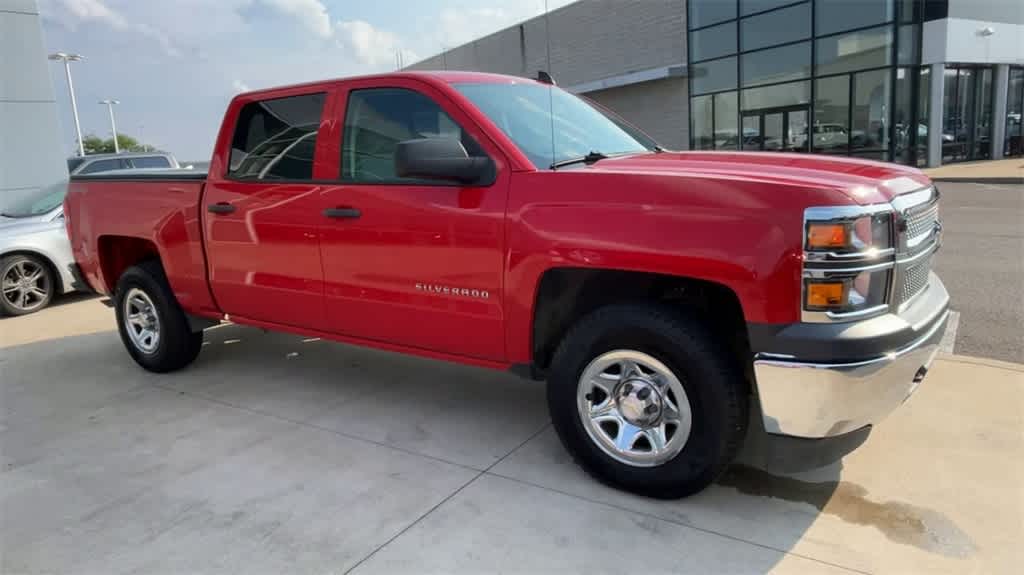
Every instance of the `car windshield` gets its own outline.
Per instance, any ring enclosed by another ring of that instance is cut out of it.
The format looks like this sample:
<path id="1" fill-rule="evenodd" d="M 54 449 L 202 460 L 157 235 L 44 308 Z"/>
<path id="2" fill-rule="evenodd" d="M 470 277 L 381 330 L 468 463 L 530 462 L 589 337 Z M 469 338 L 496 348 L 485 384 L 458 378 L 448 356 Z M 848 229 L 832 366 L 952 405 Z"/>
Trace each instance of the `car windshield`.
<path id="1" fill-rule="evenodd" d="M 63 181 L 43 188 L 13 204 L 3 211 L 2 215 L 7 217 L 16 218 L 30 217 L 48 213 L 61 205 L 67 192 L 67 182 Z"/>
<path id="2" fill-rule="evenodd" d="M 533 83 L 512 84 L 492 83 L 466 83 L 453 86 L 471 101 L 514 142 L 536 167 L 545 169 L 557 163 L 582 158 L 593 152 L 606 156 L 658 150 L 657 144 L 637 129 L 580 98 L 556 87 Z"/>

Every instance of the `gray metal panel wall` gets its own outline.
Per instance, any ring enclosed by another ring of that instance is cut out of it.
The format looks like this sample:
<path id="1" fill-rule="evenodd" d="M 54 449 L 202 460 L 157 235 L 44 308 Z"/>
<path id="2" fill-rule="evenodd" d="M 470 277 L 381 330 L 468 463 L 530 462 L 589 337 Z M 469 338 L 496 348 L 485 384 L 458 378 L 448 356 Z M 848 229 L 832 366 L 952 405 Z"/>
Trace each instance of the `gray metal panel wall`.
<path id="1" fill-rule="evenodd" d="M 680 150 L 689 148 L 687 82 L 685 78 L 670 78 L 587 93 L 587 97 L 612 110 L 650 135 L 663 146 L 667 148 Z"/>
<path id="2" fill-rule="evenodd" d="M 20 0 L 0 0 L 0 211 L 24 195 L 67 177 L 64 148 L 60 143 L 55 99 L 49 73 L 37 8 L 34 1 Z"/>

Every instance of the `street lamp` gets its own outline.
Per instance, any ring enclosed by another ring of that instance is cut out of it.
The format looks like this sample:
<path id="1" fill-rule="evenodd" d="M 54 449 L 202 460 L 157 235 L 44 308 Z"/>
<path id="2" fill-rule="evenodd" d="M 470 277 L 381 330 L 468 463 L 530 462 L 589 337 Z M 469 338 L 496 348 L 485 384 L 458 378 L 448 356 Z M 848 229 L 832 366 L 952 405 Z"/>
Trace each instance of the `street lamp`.
<path id="1" fill-rule="evenodd" d="M 99 104 L 107 106 L 112 130 L 115 154 L 121 153 L 120 152 L 113 109 L 113 105 L 120 104 L 119 100 L 111 99 L 108 99 L 99 101 Z"/>
<path id="2" fill-rule="evenodd" d="M 76 101 L 70 69 L 70 62 L 75 62 L 83 60 L 83 56 L 76 54 L 70 54 L 61 52 L 48 55 L 48 59 L 54 61 L 61 61 L 64 63 L 67 81 L 72 107 L 73 115 L 77 138 L 79 156 L 85 156 Z"/>

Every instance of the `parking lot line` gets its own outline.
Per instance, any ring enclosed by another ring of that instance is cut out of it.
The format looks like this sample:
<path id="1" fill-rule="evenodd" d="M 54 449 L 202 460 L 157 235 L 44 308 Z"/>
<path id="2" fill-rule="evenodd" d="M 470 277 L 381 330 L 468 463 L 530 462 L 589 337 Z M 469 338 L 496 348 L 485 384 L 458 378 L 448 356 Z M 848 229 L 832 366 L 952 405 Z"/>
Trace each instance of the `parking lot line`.
<path id="1" fill-rule="evenodd" d="M 950 355 L 955 354 L 956 337 L 959 325 L 960 312 L 955 311 L 951 311 L 944 335 L 940 343 L 940 352 Z"/>

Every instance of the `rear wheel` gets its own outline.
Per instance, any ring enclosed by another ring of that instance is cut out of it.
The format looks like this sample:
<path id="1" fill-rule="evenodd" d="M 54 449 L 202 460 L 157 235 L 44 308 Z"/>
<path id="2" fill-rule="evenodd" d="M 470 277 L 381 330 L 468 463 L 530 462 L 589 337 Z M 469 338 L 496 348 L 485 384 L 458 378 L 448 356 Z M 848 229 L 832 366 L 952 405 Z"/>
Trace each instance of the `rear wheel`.
<path id="1" fill-rule="evenodd" d="M 584 469 L 602 481 L 633 492 L 661 498 L 679 498 L 698 492 L 715 480 L 736 455 L 746 431 L 747 415 L 746 385 L 740 371 L 728 354 L 717 346 L 710 331 L 696 321 L 672 310 L 652 305 L 616 305 L 597 310 L 581 320 L 568 333 L 554 356 L 548 384 L 548 401 L 553 423 L 564 445 Z"/>
<path id="2" fill-rule="evenodd" d="M 29 314 L 45 308 L 52 300 L 56 287 L 56 279 L 50 267 L 40 258 L 27 255 L 15 255 L 0 259 L 0 309 L 7 315 L 16 316 Z"/>
<path id="3" fill-rule="evenodd" d="M 202 332 L 193 332 L 185 315 L 172 293 L 162 268 L 158 262 L 150 261 L 127 269 L 119 280 L 115 292 L 115 307 L 119 331 L 124 345 L 134 360 L 145 369 L 155 372 L 170 372 L 185 367 L 197 357 L 202 345 Z"/>

